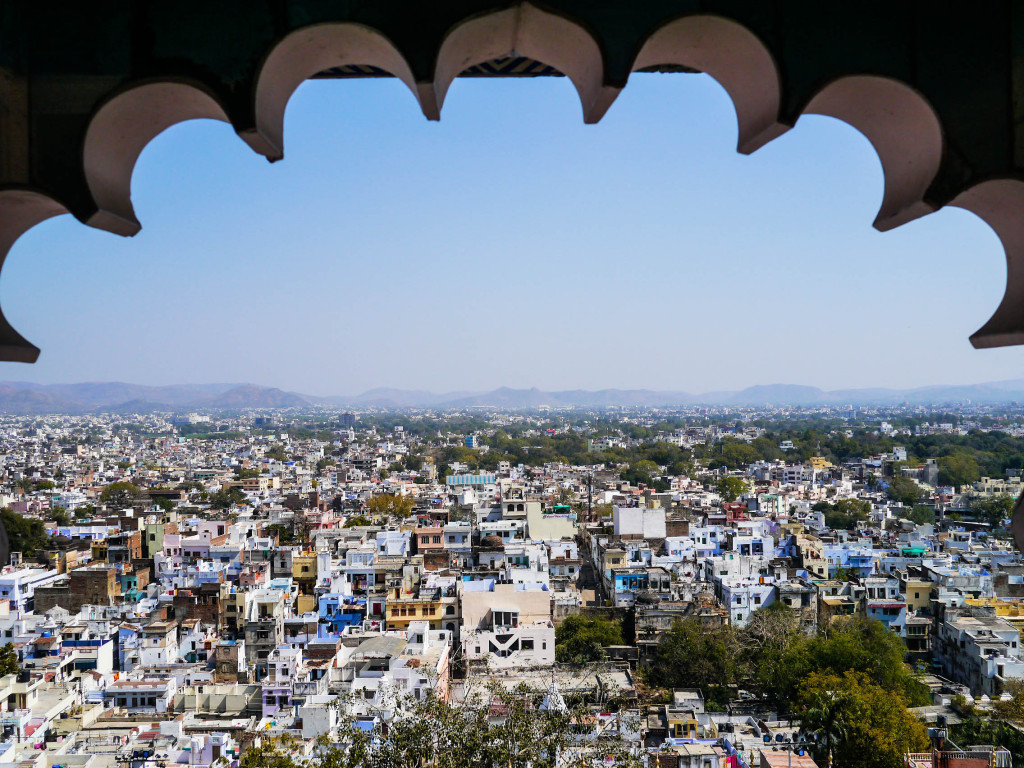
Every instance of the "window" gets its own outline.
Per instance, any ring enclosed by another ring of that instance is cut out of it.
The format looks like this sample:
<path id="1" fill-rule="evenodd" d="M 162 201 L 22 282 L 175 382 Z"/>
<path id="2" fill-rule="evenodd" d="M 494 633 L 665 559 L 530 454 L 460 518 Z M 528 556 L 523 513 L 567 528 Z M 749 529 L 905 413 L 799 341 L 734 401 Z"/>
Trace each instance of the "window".
<path id="1" fill-rule="evenodd" d="M 521 641 L 520 650 L 534 650 L 534 639 L 525 639 Z"/>
<path id="2" fill-rule="evenodd" d="M 542 650 L 546 650 L 547 644 L 546 646 L 546 641 L 542 641 Z"/>

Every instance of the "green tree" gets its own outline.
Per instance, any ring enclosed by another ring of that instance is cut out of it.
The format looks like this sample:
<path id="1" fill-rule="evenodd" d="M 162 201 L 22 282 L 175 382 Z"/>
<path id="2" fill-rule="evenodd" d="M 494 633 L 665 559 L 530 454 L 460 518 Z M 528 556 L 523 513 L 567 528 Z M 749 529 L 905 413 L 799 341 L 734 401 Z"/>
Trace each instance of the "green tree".
<path id="1" fill-rule="evenodd" d="M 799 714 L 803 735 L 815 737 L 812 751 L 817 761 L 825 768 L 898 768 L 903 767 L 905 753 L 926 751 L 929 743 L 925 727 L 907 709 L 907 700 L 900 692 L 887 689 L 864 674 L 847 672 L 842 675 L 814 673 L 807 678 L 801 690 Z"/>
<path id="2" fill-rule="evenodd" d="M 276 536 L 281 545 L 293 544 L 296 540 L 292 526 L 286 526 L 279 524 L 271 524 L 263 528 L 263 533 L 268 536 Z"/>
<path id="3" fill-rule="evenodd" d="M 95 506 L 90 504 L 84 504 L 75 508 L 74 512 L 74 516 L 76 520 L 90 519 L 95 514 L 96 510 Z"/>
<path id="4" fill-rule="evenodd" d="M 779 694 L 786 689 L 787 666 L 785 660 L 790 648 L 802 639 L 796 615 L 792 608 L 780 601 L 774 601 L 764 608 L 752 613 L 745 627 L 738 632 L 738 642 L 741 649 L 740 655 L 744 670 L 754 689 L 776 706 L 783 703 Z"/>
<path id="5" fill-rule="evenodd" d="M 1013 765 L 1024 764 L 1024 735 L 1019 726 L 1005 721 L 1002 714 L 995 713 L 990 717 L 972 708 L 968 710 L 962 710 L 962 721 L 952 726 L 949 733 L 950 739 L 957 744 L 989 744 L 1010 750 Z M 999 703 L 993 702 L 994 711 Z"/>
<path id="6" fill-rule="evenodd" d="M 284 462 L 288 460 L 287 454 L 286 454 L 282 445 L 273 445 L 264 452 L 265 457 L 273 459 L 280 462 Z"/>
<path id="7" fill-rule="evenodd" d="M 744 479 L 732 476 L 723 476 L 717 480 L 715 487 L 716 491 L 720 494 L 725 502 L 729 503 L 734 501 L 743 494 L 749 492 L 749 485 Z"/>
<path id="8" fill-rule="evenodd" d="M 238 504 L 248 504 L 248 498 L 242 490 L 235 486 L 223 488 L 210 495 L 208 501 L 211 509 L 217 510 L 226 509 Z"/>
<path id="9" fill-rule="evenodd" d="M 840 499 L 834 505 L 827 502 L 816 502 L 811 509 L 824 513 L 826 526 L 834 530 L 854 530 L 858 522 L 864 522 L 868 520 L 872 505 L 867 500 L 859 499 Z"/>
<path id="10" fill-rule="evenodd" d="M 496 683 L 466 702 L 451 702 L 431 694 L 419 702 L 402 696 L 387 705 L 395 715 L 367 730 L 342 707 L 337 739 L 322 735 L 309 762 L 301 761 L 312 768 L 503 768 L 558 768 L 571 765 L 590 765 L 606 759 L 623 768 L 636 768 L 640 763 L 625 741 L 581 738 L 593 716 L 583 704 L 568 704 L 559 697 L 532 690 L 522 684 L 508 691 Z M 239 768 L 296 768 L 288 743 L 266 739 L 243 753 Z"/>
<path id="11" fill-rule="evenodd" d="M 44 548 L 49 545 L 50 541 L 43 522 L 37 519 L 23 517 L 7 508 L 2 508 L 0 512 L 0 520 L 6 529 L 11 551 L 21 552 L 26 556 L 34 556 L 37 550 Z"/>
<path id="12" fill-rule="evenodd" d="M 762 455 L 758 448 L 745 441 L 732 438 L 723 438 L 710 452 L 706 457 L 708 467 L 712 469 L 723 467 L 734 469 L 744 467 L 761 460 Z"/>
<path id="13" fill-rule="evenodd" d="M 669 485 L 659 477 L 660 469 L 656 463 L 648 459 L 642 459 L 631 464 L 628 469 L 620 473 L 621 479 L 635 486 L 645 485 L 659 492 L 668 489 Z"/>
<path id="14" fill-rule="evenodd" d="M 815 758 L 825 768 L 830 768 L 836 755 L 845 745 L 850 736 L 852 725 L 850 721 L 855 715 L 855 703 L 848 692 L 835 688 L 822 690 L 819 686 L 809 687 L 802 693 L 800 714 L 802 736 L 811 738 L 815 743 Z M 813 675 L 807 682 L 814 680 L 819 676 Z"/>
<path id="15" fill-rule="evenodd" d="M 138 502 L 143 496 L 142 490 L 134 484 L 126 481 L 120 481 L 109 484 L 105 487 L 99 497 L 101 502 L 115 508 L 121 508 L 126 507 Z"/>
<path id="16" fill-rule="evenodd" d="M 367 510 L 374 519 L 391 517 L 404 518 L 410 514 L 414 506 L 414 502 L 411 497 L 394 494 L 382 494 L 369 499 L 366 504 Z"/>
<path id="17" fill-rule="evenodd" d="M 173 510 L 175 506 L 174 502 L 170 498 L 163 496 L 157 496 L 152 498 L 152 504 L 164 512 Z"/>
<path id="18" fill-rule="evenodd" d="M 649 677 L 666 687 L 698 687 L 709 701 L 723 704 L 728 700 L 729 692 L 728 687 L 736 681 L 738 669 L 738 649 L 734 632 L 730 624 L 712 628 L 706 626 L 697 618 L 677 619 L 660 640 Z"/>
<path id="19" fill-rule="evenodd" d="M 978 481 L 981 477 L 979 465 L 971 456 L 961 453 L 940 457 L 938 460 L 939 468 L 938 481 L 940 485 L 946 485 L 957 486 L 970 485 Z"/>
<path id="20" fill-rule="evenodd" d="M 286 748 L 290 745 L 285 744 L 280 746 L 272 739 L 264 739 L 261 744 L 248 747 L 242 755 L 239 764 L 240 768 L 298 768 L 297 764 L 288 752 L 282 747 Z"/>
<path id="21" fill-rule="evenodd" d="M 796 694 L 808 676 L 814 673 L 840 675 L 850 672 L 862 673 L 885 688 L 901 694 L 916 706 L 926 705 L 931 701 L 927 691 L 916 679 L 904 661 L 907 653 L 905 645 L 898 635 L 887 629 L 882 622 L 862 616 L 833 620 L 818 637 L 802 639 L 791 644 L 786 650 L 780 662 L 778 699 L 785 705 L 796 700 Z"/>
<path id="22" fill-rule="evenodd" d="M 345 521 L 344 528 L 350 528 L 360 526 L 368 526 L 373 524 L 365 515 L 357 515 Z"/>
<path id="23" fill-rule="evenodd" d="M 1010 678 L 1006 682 L 1003 690 L 1011 696 L 1006 702 L 1001 699 L 994 701 L 991 706 L 992 713 L 1000 718 L 1013 723 L 1024 723 L 1024 682 L 1018 679 Z"/>
<path id="24" fill-rule="evenodd" d="M 20 670 L 20 665 L 17 652 L 12 643 L 8 642 L 0 648 L 0 677 L 12 674 L 17 674 Z"/>
<path id="25" fill-rule="evenodd" d="M 66 526 L 71 524 L 71 517 L 66 509 L 61 506 L 56 506 L 51 508 L 48 515 L 49 519 L 54 522 L 59 526 Z"/>
<path id="26" fill-rule="evenodd" d="M 614 645 L 621 645 L 623 641 L 620 622 L 601 617 L 590 617 L 579 614 L 573 614 L 566 617 L 556 629 L 556 661 L 564 663 L 581 663 L 598 661 L 604 658 L 604 648 Z"/>
<path id="27" fill-rule="evenodd" d="M 974 499 L 971 504 L 971 510 L 976 518 L 988 523 L 994 528 L 999 527 L 1003 520 L 1010 517 L 1015 503 L 1012 497 L 1004 495 L 999 496 L 979 497 Z"/>
<path id="28" fill-rule="evenodd" d="M 260 476 L 259 469 L 240 467 L 235 470 L 235 477 L 240 480 L 256 478 Z"/>
<path id="29" fill-rule="evenodd" d="M 930 524 L 935 522 L 935 512 L 932 507 L 921 505 L 913 507 L 907 518 L 918 525 L 925 524 Z"/>
<path id="30" fill-rule="evenodd" d="M 886 491 L 888 498 L 894 501 L 900 501 L 904 506 L 913 507 L 922 496 L 922 490 L 913 480 L 902 475 L 898 475 L 889 480 Z"/>

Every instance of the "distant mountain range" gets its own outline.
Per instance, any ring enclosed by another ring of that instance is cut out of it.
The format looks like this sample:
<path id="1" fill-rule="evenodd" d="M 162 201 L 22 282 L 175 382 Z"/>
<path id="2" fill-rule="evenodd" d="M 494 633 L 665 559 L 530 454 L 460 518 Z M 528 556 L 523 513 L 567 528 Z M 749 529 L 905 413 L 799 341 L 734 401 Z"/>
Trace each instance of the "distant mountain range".
<path id="1" fill-rule="evenodd" d="M 274 409 L 326 406 L 357 408 L 447 408 L 492 407 L 511 409 L 532 409 L 546 406 L 602 408 L 620 406 L 661 407 L 695 405 L 752 406 L 879 405 L 935 405 L 970 402 L 988 404 L 1024 402 L 1024 379 L 979 384 L 934 386 L 903 390 L 872 388 L 826 391 L 815 387 L 781 384 L 756 386 L 738 391 L 723 391 L 693 394 L 680 391 L 630 390 L 616 389 L 551 391 L 501 388 L 486 392 L 459 391 L 442 393 L 384 388 L 371 390 L 355 396 L 311 396 L 250 384 L 219 384 L 152 386 L 113 382 L 44 385 L 22 382 L 0 382 L 0 413 L 21 415 L 62 413 L 75 415 L 96 412 L 136 413 L 158 411 Z"/>
<path id="2" fill-rule="evenodd" d="M 306 407 L 313 404 L 309 399 L 279 389 L 252 385 L 223 384 L 152 386 L 112 382 L 48 385 L 19 382 L 2 382 L 0 386 L 0 414 L 44 414 L 59 413 L 75 415 L 94 412 L 142 413 L 156 411 L 235 410 L 250 408 L 279 408 Z"/>

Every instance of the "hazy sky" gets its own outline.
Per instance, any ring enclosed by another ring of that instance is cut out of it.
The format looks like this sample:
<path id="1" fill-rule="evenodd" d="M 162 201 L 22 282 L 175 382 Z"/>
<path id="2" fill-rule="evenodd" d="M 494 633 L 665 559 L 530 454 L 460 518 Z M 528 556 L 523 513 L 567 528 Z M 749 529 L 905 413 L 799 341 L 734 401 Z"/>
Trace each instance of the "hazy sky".
<path id="1" fill-rule="evenodd" d="M 223 123 L 197 120 L 174 127 L 147 146 L 135 170 L 132 199 L 144 230 L 130 240 L 89 228 L 64 215 L 34 229 L 15 244 L 0 281 L 3 308 L 13 325 L 43 350 L 37 365 L 0 363 L 0 379 L 51 382 L 118 380 L 143 383 L 254 382 L 314 394 L 352 394 L 377 386 L 440 390 L 538 386 L 545 389 L 631 387 L 701 391 L 783 382 L 830 388 L 976 382 L 1024 376 L 1024 348 L 974 351 L 967 338 L 992 314 L 1004 290 L 1005 260 L 994 233 L 968 212 L 949 208 L 883 235 L 870 227 L 883 193 L 880 163 L 864 137 L 838 120 L 812 116 L 750 157 L 737 154 L 734 110 L 721 87 L 704 76 L 636 75 L 599 125 L 584 126 L 577 96 L 566 78 L 459 80 L 451 88 L 440 124 L 426 122 L 408 90 L 396 80 L 320 81 L 303 84 L 288 107 L 285 160 L 272 165 L 254 153 Z"/>

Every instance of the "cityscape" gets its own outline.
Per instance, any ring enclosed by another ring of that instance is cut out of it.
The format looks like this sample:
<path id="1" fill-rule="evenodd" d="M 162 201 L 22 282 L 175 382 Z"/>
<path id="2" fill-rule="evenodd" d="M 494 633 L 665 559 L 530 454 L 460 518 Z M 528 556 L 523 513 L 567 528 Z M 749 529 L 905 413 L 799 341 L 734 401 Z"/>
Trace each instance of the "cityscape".
<path id="1" fill-rule="evenodd" d="M 64 386 L 61 400 L 9 401 L 0 423 L 0 493 L 10 561 L 0 576 L 2 734 L 12 764 L 43 755 L 51 765 L 90 766 L 97 760 L 142 766 L 383 765 L 646 765 L 698 767 L 852 765 L 869 752 L 874 765 L 930 765 L 936 756 L 970 765 L 1010 766 L 1024 746 L 1024 564 L 1009 531 L 1012 508 L 1024 485 L 1024 406 L 1020 403 L 753 405 L 338 408 L 330 405 L 283 405 L 284 392 L 256 387 L 227 389 L 232 407 L 106 406 L 69 415 L 67 400 L 138 395 L 127 385 Z"/>
<path id="2" fill-rule="evenodd" d="M 1 0 L 0 22 L 0 768 L 1014 768 L 1024 756 L 1024 0 L 965 3 L 721 0 L 459 0 L 455 2 L 300 0 L 51 3 Z"/>

